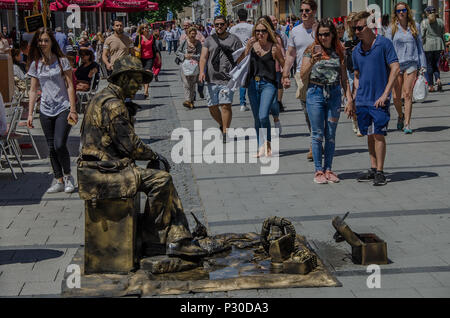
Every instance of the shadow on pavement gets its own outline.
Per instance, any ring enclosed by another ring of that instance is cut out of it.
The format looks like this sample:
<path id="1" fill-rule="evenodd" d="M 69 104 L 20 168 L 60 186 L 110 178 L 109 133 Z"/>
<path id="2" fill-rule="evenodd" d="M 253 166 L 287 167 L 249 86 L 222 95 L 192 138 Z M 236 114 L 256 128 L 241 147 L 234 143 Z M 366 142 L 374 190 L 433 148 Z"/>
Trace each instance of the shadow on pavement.
<path id="1" fill-rule="evenodd" d="M 40 203 L 47 190 L 53 182 L 53 175 L 46 172 L 27 172 L 25 168 L 25 174 L 21 174 L 19 167 L 13 166 L 19 180 L 14 180 L 9 169 L 2 170 L 0 173 L 0 186 L 6 184 L 7 186 L 3 187 L 0 193 L 0 200 L 5 201 L 1 206 L 18 205 L 31 205 Z"/>
<path id="2" fill-rule="evenodd" d="M 49 259 L 57 258 L 61 257 L 64 253 L 62 251 L 49 249 L 21 249 L 19 250 L 0 250 L 0 265 L 14 264 L 19 263 L 32 263 L 41 261 Z"/>
<path id="3" fill-rule="evenodd" d="M 445 130 L 450 129 L 450 126 L 432 126 L 428 127 L 421 127 L 413 130 L 416 132 L 437 132 Z"/>
<path id="4" fill-rule="evenodd" d="M 279 156 L 279 157 L 283 157 L 295 155 L 300 154 L 304 154 L 309 152 L 309 149 L 304 149 L 302 150 L 294 150 L 280 151 Z"/>
<path id="5" fill-rule="evenodd" d="M 302 137 L 310 137 L 310 134 L 308 133 L 293 133 L 291 134 L 283 134 L 279 137 L 283 138 L 287 138 Z"/>
<path id="6" fill-rule="evenodd" d="M 341 149 L 335 150 L 334 157 L 341 156 L 343 156 L 355 153 L 364 153 L 368 152 L 368 150 L 367 148 L 363 149 L 364 148 L 359 148 L 357 149 Z"/>
<path id="7" fill-rule="evenodd" d="M 392 182 L 396 182 L 405 181 L 423 178 L 427 178 L 438 177 L 439 175 L 433 172 L 419 171 L 402 171 L 400 172 L 395 172 L 391 173 L 385 172 L 386 177 L 389 183 Z M 357 172 L 353 172 L 338 174 L 339 179 L 344 180 L 355 180 L 365 172 L 359 171 Z"/>

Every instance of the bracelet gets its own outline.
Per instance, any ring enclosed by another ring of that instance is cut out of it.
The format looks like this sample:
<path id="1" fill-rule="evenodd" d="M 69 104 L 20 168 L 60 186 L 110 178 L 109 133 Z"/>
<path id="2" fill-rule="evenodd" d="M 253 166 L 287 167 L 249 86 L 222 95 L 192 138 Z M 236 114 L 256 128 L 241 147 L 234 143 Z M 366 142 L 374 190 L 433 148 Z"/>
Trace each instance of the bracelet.
<path id="1" fill-rule="evenodd" d="M 70 113 L 78 113 L 75 111 L 70 111 Z"/>

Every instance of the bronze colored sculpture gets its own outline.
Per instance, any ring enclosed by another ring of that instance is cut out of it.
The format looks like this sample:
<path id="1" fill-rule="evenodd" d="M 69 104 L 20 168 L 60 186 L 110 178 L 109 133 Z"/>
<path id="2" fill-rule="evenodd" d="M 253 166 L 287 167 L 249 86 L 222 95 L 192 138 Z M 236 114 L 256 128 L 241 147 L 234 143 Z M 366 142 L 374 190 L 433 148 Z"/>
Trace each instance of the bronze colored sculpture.
<path id="1" fill-rule="evenodd" d="M 141 231 L 143 250 L 150 250 L 155 246 L 164 251 L 167 255 L 193 257 L 200 257 L 206 255 L 205 251 L 192 241 L 192 237 L 182 205 L 169 173 L 170 166 L 167 160 L 161 155 L 155 152 L 135 134 L 132 118 L 136 113 L 137 105 L 131 102 L 125 102 L 126 98 L 133 97 L 144 83 L 149 83 L 152 79 L 152 73 L 143 70 L 140 60 L 131 56 L 126 56 L 117 60 L 114 65 L 114 71 L 108 79 L 110 83 L 107 87 L 95 95 L 87 107 L 81 129 L 81 142 L 82 146 L 78 163 L 78 180 L 80 197 L 85 200 L 90 207 L 95 208 L 99 201 L 113 199 L 133 199 L 138 192 L 143 192 L 149 196 L 149 206 L 142 218 Z M 134 160 L 150 160 L 149 166 L 157 166 L 160 161 L 167 171 L 152 169 L 146 169 L 136 166 Z M 136 226 L 136 222 L 129 220 L 130 226 Z"/>

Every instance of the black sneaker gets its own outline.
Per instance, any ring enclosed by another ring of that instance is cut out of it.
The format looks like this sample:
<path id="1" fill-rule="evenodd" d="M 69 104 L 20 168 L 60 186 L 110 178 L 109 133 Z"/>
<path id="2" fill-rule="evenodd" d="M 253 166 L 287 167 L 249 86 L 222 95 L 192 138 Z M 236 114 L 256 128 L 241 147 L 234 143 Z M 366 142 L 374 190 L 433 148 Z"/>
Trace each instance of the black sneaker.
<path id="1" fill-rule="evenodd" d="M 367 172 L 359 176 L 357 179 L 358 182 L 365 182 L 374 180 L 375 178 L 376 171 L 369 169 Z"/>
<path id="2" fill-rule="evenodd" d="M 373 183 L 374 186 L 380 186 L 385 185 L 387 184 L 387 180 L 383 172 L 376 172 L 375 177 Z"/>

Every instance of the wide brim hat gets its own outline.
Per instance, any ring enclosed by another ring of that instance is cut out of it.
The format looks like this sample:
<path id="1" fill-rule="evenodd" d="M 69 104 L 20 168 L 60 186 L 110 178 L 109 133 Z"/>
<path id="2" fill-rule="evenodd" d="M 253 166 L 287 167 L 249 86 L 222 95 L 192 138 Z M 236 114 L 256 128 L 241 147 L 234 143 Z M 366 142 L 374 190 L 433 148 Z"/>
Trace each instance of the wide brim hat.
<path id="1" fill-rule="evenodd" d="M 113 73 L 108 77 L 107 81 L 114 84 L 122 73 L 138 73 L 142 74 L 143 79 L 141 84 L 146 84 L 151 82 L 153 78 L 153 73 L 149 71 L 144 70 L 141 61 L 136 57 L 129 55 L 120 58 L 115 61 L 113 67 Z"/>

